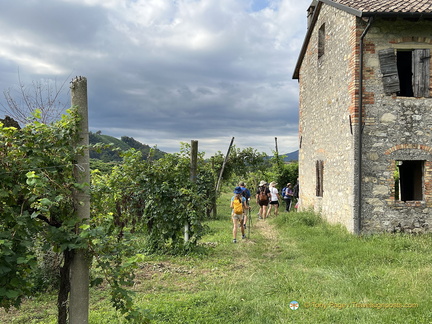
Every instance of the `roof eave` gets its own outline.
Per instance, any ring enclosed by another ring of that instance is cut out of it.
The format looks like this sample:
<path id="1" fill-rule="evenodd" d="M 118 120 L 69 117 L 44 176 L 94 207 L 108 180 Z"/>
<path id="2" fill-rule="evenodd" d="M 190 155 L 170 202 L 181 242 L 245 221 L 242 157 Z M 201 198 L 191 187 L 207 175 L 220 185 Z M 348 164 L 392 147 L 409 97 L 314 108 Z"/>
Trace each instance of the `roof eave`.
<path id="1" fill-rule="evenodd" d="M 314 26 L 317 20 L 322 4 L 323 3 L 327 4 L 334 7 L 349 13 L 358 17 L 370 18 L 371 17 L 396 18 L 432 18 L 432 12 L 427 13 L 409 12 L 363 12 L 340 4 L 330 0 L 319 0 L 316 9 L 315 9 L 311 23 L 309 27 L 302 46 L 296 66 L 294 70 L 292 78 L 295 79 L 299 79 L 300 68 L 308 45 L 311 35 Z"/>
<path id="2" fill-rule="evenodd" d="M 432 18 L 432 12 L 423 13 L 419 12 L 362 12 L 362 15 L 359 17 L 372 17 L 395 18 Z"/>
<path id="3" fill-rule="evenodd" d="M 319 0 L 319 1 L 349 13 L 358 17 L 390 17 L 413 18 L 419 18 L 428 17 L 426 18 L 432 17 L 432 12 L 428 13 L 414 12 L 378 12 L 376 11 L 372 12 L 368 12 L 355 9 L 335 2 L 331 0 Z"/>
<path id="4" fill-rule="evenodd" d="M 344 11 L 348 13 L 352 14 L 359 17 L 362 17 L 362 11 L 357 10 L 352 8 L 335 2 L 331 0 L 321 0 L 319 1 L 329 5 Z"/>

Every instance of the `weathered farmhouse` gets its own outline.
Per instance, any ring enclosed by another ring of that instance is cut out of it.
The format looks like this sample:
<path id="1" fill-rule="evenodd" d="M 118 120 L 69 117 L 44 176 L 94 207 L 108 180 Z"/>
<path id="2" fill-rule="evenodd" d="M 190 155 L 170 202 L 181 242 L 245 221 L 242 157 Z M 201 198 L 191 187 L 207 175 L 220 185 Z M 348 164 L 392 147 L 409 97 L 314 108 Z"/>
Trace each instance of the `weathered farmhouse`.
<path id="1" fill-rule="evenodd" d="M 398 232 L 432 232 L 432 97 L 431 85 L 432 13 L 432 0 L 318 0 L 313 2 L 308 10 L 308 28 L 293 76 L 299 83 L 300 94 L 299 149 L 299 174 L 301 209 L 312 208 L 322 214 L 329 222 L 342 224 L 355 233 Z"/>

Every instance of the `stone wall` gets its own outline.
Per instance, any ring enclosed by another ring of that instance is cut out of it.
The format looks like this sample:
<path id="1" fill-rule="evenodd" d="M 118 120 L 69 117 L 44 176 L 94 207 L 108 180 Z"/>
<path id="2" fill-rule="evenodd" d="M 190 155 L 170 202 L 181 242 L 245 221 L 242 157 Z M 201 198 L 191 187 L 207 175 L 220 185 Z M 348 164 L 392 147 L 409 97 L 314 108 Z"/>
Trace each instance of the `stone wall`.
<path id="1" fill-rule="evenodd" d="M 329 6 L 324 5 L 318 20 L 314 28 L 300 71 L 300 115 L 299 134 L 300 138 L 299 163 L 299 171 L 301 210 L 313 209 L 323 215 L 328 221 L 345 225 L 350 231 L 354 231 L 354 185 L 355 177 L 353 165 L 355 150 L 356 131 L 353 122 L 353 110 L 356 95 L 355 78 L 355 70 L 351 67 L 356 65 L 357 58 L 355 45 L 356 33 L 356 19 L 351 15 Z M 316 197 L 316 161 L 323 161 L 323 197 Z M 325 31 L 324 54 L 318 58 L 318 38 L 319 30 L 324 25 Z"/>
<path id="2" fill-rule="evenodd" d="M 364 90 L 368 93 L 368 100 L 365 104 L 366 118 L 366 124 L 364 129 L 363 186 L 363 232 L 399 231 L 412 232 L 426 232 L 432 230 L 432 148 L 428 145 L 432 145 L 432 98 L 401 97 L 384 94 L 379 63 L 378 50 L 392 48 L 400 49 L 419 48 L 432 48 L 432 21 L 386 20 L 378 19 L 373 24 L 365 40 L 369 46 L 365 54 L 365 68 L 368 72 Z M 394 177 L 395 161 L 409 161 L 413 160 L 424 161 L 423 180 L 423 200 L 401 201 L 395 196 L 395 181 Z"/>

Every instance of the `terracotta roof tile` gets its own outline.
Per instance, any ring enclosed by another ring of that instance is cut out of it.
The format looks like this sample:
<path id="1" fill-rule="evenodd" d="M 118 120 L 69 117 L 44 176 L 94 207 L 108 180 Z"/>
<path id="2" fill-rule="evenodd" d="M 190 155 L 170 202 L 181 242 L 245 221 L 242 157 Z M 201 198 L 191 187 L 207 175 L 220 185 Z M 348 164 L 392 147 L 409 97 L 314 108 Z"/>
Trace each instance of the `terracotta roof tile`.
<path id="1" fill-rule="evenodd" d="M 332 2 L 343 5 L 362 12 L 377 13 L 432 13 L 432 0 L 332 0 Z"/>

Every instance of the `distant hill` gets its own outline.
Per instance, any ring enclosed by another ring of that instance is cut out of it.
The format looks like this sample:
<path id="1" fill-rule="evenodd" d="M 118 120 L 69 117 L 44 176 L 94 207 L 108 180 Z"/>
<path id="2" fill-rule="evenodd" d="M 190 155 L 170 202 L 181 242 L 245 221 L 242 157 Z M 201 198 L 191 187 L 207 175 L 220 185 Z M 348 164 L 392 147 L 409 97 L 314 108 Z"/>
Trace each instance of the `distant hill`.
<path id="1" fill-rule="evenodd" d="M 107 135 L 100 134 L 99 132 L 95 133 L 89 132 L 89 140 L 90 144 L 96 144 L 100 143 L 105 144 L 112 144 L 112 148 L 107 149 L 103 149 L 100 153 L 93 150 L 90 151 L 90 158 L 100 160 L 106 162 L 121 161 L 122 159 L 118 153 L 115 149 L 119 149 L 121 151 L 126 151 L 132 148 L 142 152 L 143 159 L 147 159 L 149 152 L 151 148 L 149 145 L 143 144 L 131 137 L 124 136 L 120 139 Z M 168 153 L 156 149 L 153 158 L 158 159 L 162 157 Z"/>
<path id="2" fill-rule="evenodd" d="M 298 156 L 299 152 L 298 150 L 296 151 L 289 153 L 281 155 L 283 158 L 283 159 L 285 162 L 298 161 Z"/>
<path id="3" fill-rule="evenodd" d="M 299 151 L 298 150 L 293 152 L 284 154 L 279 154 L 280 157 L 283 158 L 283 161 L 286 162 L 298 161 L 298 155 Z M 266 159 L 270 159 L 274 156 L 266 156 Z"/>

